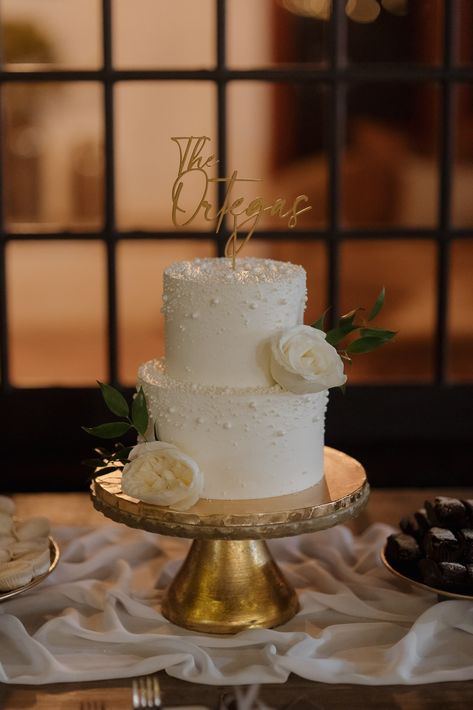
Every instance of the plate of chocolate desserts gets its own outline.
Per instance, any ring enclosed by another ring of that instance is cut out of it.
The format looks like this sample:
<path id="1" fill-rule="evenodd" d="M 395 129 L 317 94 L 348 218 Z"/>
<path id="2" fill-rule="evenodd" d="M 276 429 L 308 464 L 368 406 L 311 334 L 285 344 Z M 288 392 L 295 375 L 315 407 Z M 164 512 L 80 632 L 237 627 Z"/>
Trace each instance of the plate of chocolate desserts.
<path id="1" fill-rule="evenodd" d="M 420 587 L 436 593 L 441 597 L 473 600 L 473 500 L 463 500 L 447 497 L 438 497 L 431 501 L 426 500 L 424 506 L 411 515 L 402 518 L 400 522 L 401 532 L 389 536 L 380 556 L 387 569 L 396 575 Z"/>

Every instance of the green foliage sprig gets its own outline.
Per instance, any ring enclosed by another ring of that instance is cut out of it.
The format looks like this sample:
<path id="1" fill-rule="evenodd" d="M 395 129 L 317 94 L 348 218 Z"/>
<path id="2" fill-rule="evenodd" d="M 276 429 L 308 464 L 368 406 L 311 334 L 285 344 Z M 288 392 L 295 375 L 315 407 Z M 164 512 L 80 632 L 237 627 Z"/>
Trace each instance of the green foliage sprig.
<path id="1" fill-rule="evenodd" d="M 134 429 L 140 436 L 145 437 L 149 422 L 146 400 L 142 387 L 138 391 L 132 401 L 131 409 L 122 394 L 112 386 L 98 381 L 99 386 L 105 403 L 110 411 L 120 419 L 118 421 L 110 422 L 91 427 L 81 427 L 84 431 L 91 435 L 105 439 L 115 439 Z M 128 461 L 128 457 L 132 447 L 125 446 L 120 442 L 116 442 L 112 451 L 99 447 L 94 449 L 97 457 L 83 461 L 83 464 L 94 469 L 101 469 L 97 472 L 101 475 L 114 471 L 122 467 Z"/>
<path id="2" fill-rule="evenodd" d="M 396 335 L 398 331 L 392 331 L 368 325 L 376 318 L 383 306 L 385 298 L 385 289 L 383 286 L 366 318 L 359 322 L 355 322 L 358 316 L 366 310 L 362 307 L 356 308 L 341 316 L 336 325 L 329 330 L 325 331 L 325 319 L 329 309 L 324 312 L 317 321 L 313 323 L 312 327 L 326 332 L 326 341 L 336 348 L 340 356 L 348 362 L 352 362 L 351 355 L 371 352 L 384 345 Z M 358 333 L 358 337 L 343 345 L 344 341 L 353 333 Z"/>

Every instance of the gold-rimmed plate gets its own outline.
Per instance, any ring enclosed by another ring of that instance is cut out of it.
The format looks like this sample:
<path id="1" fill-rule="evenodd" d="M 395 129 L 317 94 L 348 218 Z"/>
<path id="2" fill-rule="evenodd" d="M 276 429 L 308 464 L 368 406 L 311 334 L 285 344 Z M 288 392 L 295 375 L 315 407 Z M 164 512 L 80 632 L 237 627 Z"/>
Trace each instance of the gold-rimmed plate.
<path id="1" fill-rule="evenodd" d="M 386 552 L 387 542 L 380 554 L 383 564 L 392 574 L 416 587 L 435 594 L 439 597 L 439 600 L 453 599 L 473 601 L 473 595 L 464 594 L 433 587 L 417 580 L 404 574 L 391 565 L 386 556 Z"/>
<path id="2" fill-rule="evenodd" d="M 33 578 L 29 583 L 10 591 L 4 592 L 0 592 L 0 602 L 17 596 L 37 586 L 47 577 L 53 572 L 57 565 L 60 557 L 60 552 L 59 547 L 55 540 L 51 537 L 49 537 L 50 563 L 48 570 L 44 573 Z"/>
<path id="3" fill-rule="evenodd" d="M 341 523 L 357 515 L 367 502 L 370 491 L 364 468 L 359 462 L 347 455 L 330 447 L 324 447 L 324 478 L 317 484 L 300 492 L 266 499 L 230 500 L 201 499 L 189 510 L 177 511 L 167 507 L 148 504 L 128 496 L 122 492 L 120 471 L 96 477 L 91 486 L 91 495 L 94 507 L 111 519 L 129 526 L 161 534 L 198 539 L 221 539 L 234 540 L 278 538 L 321 530 Z"/>

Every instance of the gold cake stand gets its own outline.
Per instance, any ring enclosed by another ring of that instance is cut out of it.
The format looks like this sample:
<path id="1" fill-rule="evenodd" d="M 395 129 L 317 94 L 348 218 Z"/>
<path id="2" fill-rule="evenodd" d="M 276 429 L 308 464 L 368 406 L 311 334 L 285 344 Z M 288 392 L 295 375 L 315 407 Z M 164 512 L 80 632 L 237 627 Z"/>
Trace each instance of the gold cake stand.
<path id="1" fill-rule="evenodd" d="M 315 486 L 295 494 L 264 499 L 227 501 L 202 499 L 188 511 L 175 511 L 168 508 L 147 504 L 122 493 L 120 471 L 96 477 L 91 487 L 91 496 L 95 508 L 114 521 L 151 532 L 193 539 L 189 552 L 174 580 L 166 592 L 162 606 L 163 615 L 177 625 L 200 632 L 224 634 L 233 633 L 252 627 L 270 628 L 284 623 L 297 613 L 299 608 L 297 596 L 272 557 L 265 540 L 301 534 L 335 526 L 358 514 L 368 501 L 369 487 L 364 469 L 356 460 L 332 448 L 325 447 L 324 480 Z"/>

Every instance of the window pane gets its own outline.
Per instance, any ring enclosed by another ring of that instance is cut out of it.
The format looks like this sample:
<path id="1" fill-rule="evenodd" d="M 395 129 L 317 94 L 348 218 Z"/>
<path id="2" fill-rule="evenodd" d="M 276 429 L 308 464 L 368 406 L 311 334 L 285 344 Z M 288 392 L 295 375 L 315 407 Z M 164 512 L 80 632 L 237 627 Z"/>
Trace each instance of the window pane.
<path id="1" fill-rule="evenodd" d="M 56 231 L 71 229 L 93 229 L 101 226 L 103 207 L 102 187 L 103 177 L 103 127 L 101 102 L 102 90 L 98 84 L 81 82 L 71 83 L 51 82 L 47 83 L 16 83 L 4 87 L 4 141 L 5 211 L 8 227 L 15 231 L 38 229 Z"/>
<path id="2" fill-rule="evenodd" d="M 435 227 L 437 223 L 438 203 L 439 87 L 432 83 L 411 82 L 407 83 L 388 82 L 384 83 L 357 83 L 350 87 L 348 94 L 346 145 L 342 168 L 342 213 L 344 226 L 351 227 L 399 226 L 404 227 Z"/>
<path id="3" fill-rule="evenodd" d="M 473 239 L 457 240 L 452 245 L 449 315 L 450 354 L 449 361 L 449 373 L 451 380 L 473 382 L 473 323 L 471 315 L 471 308 L 473 301 Z"/>
<path id="4" fill-rule="evenodd" d="M 452 175 L 453 190 L 452 195 L 452 221 L 455 227 L 473 227 L 473 202 L 471 198 L 473 193 L 473 83 L 462 83 L 455 86 L 455 113 L 456 123 L 454 132 L 456 144 Z"/>
<path id="5" fill-rule="evenodd" d="M 329 47 L 329 24 L 310 15 L 308 11 L 309 3 L 286 0 L 247 0 L 228 0 L 227 23 L 228 53 L 226 58 L 231 67 L 246 68 L 272 66 L 280 64 L 308 64 L 323 65 L 327 62 Z M 315 3 L 310 4 L 315 8 Z"/>
<path id="6" fill-rule="evenodd" d="M 147 241 L 120 241 L 117 252 L 119 315 L 120 379 L 127 384 L 135 385 L 138 366 L 145 361 L 162 356 L 164 352 L 163 331 L 163 317 L 161 313 L 162 281 L 163 270 L 174 261 L 213 256 L 215 252 L 213 242 L 206 240 L 183 241 L 179 240 Z"/>
<path id="7" fill-rule="evenodd" d="M 356 356 L 349 371 L 350 381 L 377 382 L 429 382 L 433 376 L 433 355 L 436 305 L 435 290 L 436 248 L 433 242 L 406 240 L 387 241 L 379 240 L 344 242 L 341 247 L 341 309 L 344 313 L 359 305 L 370 308 L 383 285 L 386 289 L 386 301 L 383 309 L 372 325 L 399 332 L 394 340 L 377 351 Z"/>
<path id="8" fill-rule="evenodd" d="M 176 144 L 171 140 L 171 136 L 209 136 L 212 140 L 208 152 L 213 153 L 217 151 L 215 118 L 216 110 L 215 86 L 209 83 L 193 82 L 136 82 L 118 84 L 116 92 L 116 156 L 117 220 L 121 229 L 174 229 L 171 217 L 171 191 L 179 166 L 179 154 Z M 193 204 L 202 197 L 202 184 L 190 181 L 186 183 L 185 204 Z M 209 222 L 198 218 L 187 228 L 209 230 Z M 210 185 L 207 195 L 215 205 L 215 189 Z"/>
<path id="9" fill-rule="evenodd" d="M 118 68 L 209 68 L 215 64 L 215 0 L 178 0 L 132 0 L 113 0 L 114 21 L 113 25 L 115 42 L 114 53 L 114 63 Z"/>
<path id="10" fill-rule="evenodd" d="M 442 61 L 443 0 L 383 0 L 377 3 L 370 0 L 358 0 L 347 5 L 348 9 L 353 8 L 347 23 L 348 60 L 355 63 L 405 63 L 438 64 Z"/>
<path id="11" fill-rule="evenodd" d="M 260 182 L 241 183 L 237 190 L 248 199 L 263 195 L 270 204 L 278 197 L 284 197 L 289 208 L 298 195 L 307 194 L 312 209 L 299 217 L 294 230 L 326 226 L 327 188 L 327 148 L 328 134 L 327 113 L 328 91 L 322 84 L 301 85 L 255 82 L 232 82 L 228 91 L 228 167 L 229 173 L 236 169 L 241 177 L 260 178 Z M 271 229 L 288 229 L 287 219 L 264 217 L 259 221 L 258 228 Z"/>
<path id="12" fill-rule="evenodd" d="M 459 20 L 457 24 L 459 36 L 455 44 L 455 48 L 457 51 L 456 59 L 458 63 L 464 65 L 473 63 L 473 5 L 471 0 L 456 0 L 455 5 L 456 9 L 459 14 Z"/>
<path id="13" fill-rule="evenodd" d="M 1 0 L 0 6 L 1 16 L 1 31 L 2 61 L 19 69 L 41 69 L 45 63 L 55 69 L 70 68 L 95 69 L 102 64 L 100 1 L 95 0 Z"/>
<path id="14" fill-rule="evenodd" d="M 7 248 L 8 307 L 9 312 L 12 384 L 27 387 L 65 385 L 70 386 L 92 386 L 96 380 L 105 378 L 106 345 L 105 304 L 105 253 L 102 243 L 70 241 L 63 243 L 47 241 L 41 243 L 29 242 L 11 242 Z"/>

